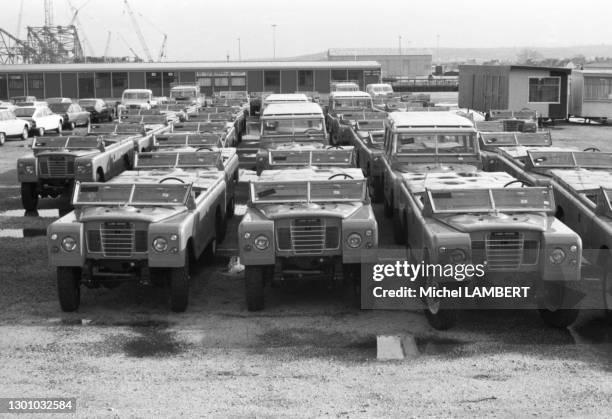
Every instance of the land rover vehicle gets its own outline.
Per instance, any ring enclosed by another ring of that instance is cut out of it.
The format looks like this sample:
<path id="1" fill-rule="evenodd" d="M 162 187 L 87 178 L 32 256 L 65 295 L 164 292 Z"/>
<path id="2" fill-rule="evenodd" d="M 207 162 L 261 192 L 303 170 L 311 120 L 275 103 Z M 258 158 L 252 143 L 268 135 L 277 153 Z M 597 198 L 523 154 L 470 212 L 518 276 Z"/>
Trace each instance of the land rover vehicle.
<path id="1" fill-rule="evenodd" d="M 501 121 L 504 131 L 536 132 L 538 128 L 538 115 L 536 111 L 527 109 L 524 109 L 519 111 L 505 110 L 490 110 L 485 116 L 487 121 Z"/>
<path id="2" fill-rule="evenodd" d="M 127 89 L 123 91 L 121 101 L 118 107 L 120 112 L 121 113 L 128 109 L 150 109 L 157 106 L 157 102 L 154 100 L 152 91 L 148 89 Z"/>
<path id="3" fill-rule="evenodd" d="M 382 98 L 392 97 L 394 94 L 392 86 L 390 84 L 382 83 L 376 83 L 374 84 L 368 84 L 366 87 L 366 91 L 374 100 Z"/>
<path id="4" fill-rule="evenodd" d="M 121 136 L 126 136 L 130 138 L 136 151 L 142 152 L 151 150 L 153 143 L 153 135 L 160 134 L 171 131 L 172 125 L 155 124 L 121 123 L 112 123 L 110 124 L 90 124 L 88 131 L 88 135 L 102 135 L 111 138 L 117 138 Z"/>
<path id="5" fill-rule="evenodd" d="M 172 128 L 172 132 L 177 133 L 191 133 L 210 134 L 217 135 L 222 137 L 221 142 L 227 147 L 234 147 L 238 144 L 238 140 L 235 127 L 230 123 L 221 121 L 211 122 L 188 121 L 183 123 L 175 123 Z"/>
<path id="6" fill-rule="evenodd" d="M 33 155 L 17 159 L 17 172 L 18 180 L 21 184 L 21 197 L 23 206 L 26 211 L 36 211 L 39 197 L 54 197 L 70 194 L 75 180 L 102 182 L 115 176 L 132 166 L 134 159 L 134 148 L 132 139 L 127 136 L 113 138 L 96 136 L 56 136 L 58 137 L 35 138 L 32 144 Z"/>
<path id="7" fill-rule="evenodd" d="M 297 103 L 271 104 L 265 108 L 260 118 L 261 126 L 259 149 L 255 157 L 255 167 L 259 174 L 269 159 L 268 150 L 286 149 L 300 150 L 319 149 L 324 147 L 328 144 L 323 113 L 320 106 L 311 102 Z"/>
<path id="8" fill-rule="evenodd" d="M 46 106 L 30 106 L 26 107 L 19 107 L 15 108 L 14 113 L 17 118 L 30 122 L 30 130 L 36 133 L 36 135 L 43 137 L 46 131 L 51 131 L 55 130 L 59 135 L 62 132 L 63 120 L 62 116 L 55 114 Z"/>
<path id="9" fill-rule="evenodd" d="M 523 165 L 527 156 L 527 151 L 531 149 L 536 150 L 562 150 L 559 148 L 553 147 L 550 132 L 527 133 L 517 132 L 478 132 L 479 143 L 483 164 L 483 168 L 488 171 L 508 171 L 515 174 L 514 167 L 510 167 L 505 164 L 508 160 L 514 161 L 518 164 Z"/>
<path id="10" fill-rule="evenodd" d="M 103 286 L 112 287 L 129 280 L 168 286 L 171 311 L 181 312 L 187 308 L 189 297 L 190 265 L 206 251 L 210 259 L 214 253 L 217 240 L 224 234 L 227 192 L 224 172 L 216 169 L 221 163 L 220 152 L 191 152 L 178 157 L 169 157 L 176 165 L 170 169 L 153 167 L 150 171 L 129 172 L 108 183 L 76 183 L 73 201 L 75 210 L 51 224 L 47 233 L 50 265 L 56 267 L 59 299 L 62 310 L 73 311 L 79 308 L 81 284 L 91 287 Z"/>
<path id="11" fill-rule="evenodd" d="M 366 190 L 366 183 L 360 170 L 355 168 L 311 167 L 299 169 L 266 170 L 255 180 L 250 183 L 250 196 L 247 211 L 238 228 L 238 237 L 240 260 L 245 266 L 247 309 L 252 310 L 264 309 L 264 285 L 276 279 L 297 280 L 304 278 L 322 277 L 329 280 L 337 280 L 341 271 L 353 281 L 359 281 L 363 252 L 376 247 L 378 242 L 377 223 Z"/>
<path id="12" fill-rule="evenodd" d="M 3 145 L 7 137 L 18 136 L 23 140 L 28 139 L 30 128 L 30 123 L 26 120 L 18 119 L 12 111 L 7 109 L 5 110 L 0 110 L 0 145 Z"/>
<path id="13" fill-rule="evenodd" d="M 332 92 L 329 96 L 329 103 L 326 109 L 325 115 L 327 128 L 330 135 L 330 142 L 335 145 L 344 144 L 350 144 L 351 134 L 351 129 L 353 129 L 356 120 L 372 119 L 377 117 L 384 118 L 386 114 L 373 108 L 372 98 L 367 93 L 358 91 L 350 92 L 339 91 L 341 92 Z"/>
<path id="14" fill-rule="evenodd" d="M 549 324 L 556 327 L 567 327 L 576 319 L 578 312 L 567 299 L 568 285 L 579 281 L 582 243 L 578 235 L 554 216 L 556 203 L 550 187 L 524 187 L 522 182 L 503 172 L 449 172 L 423 171 L 405 174 L 396 198 L 396 210 L 403 221 L 401 225 L 415 263 L 450 265 L 470 264 L 483 267 L 484 277 L 468 276 L 459 281 L 454 276 L 444 277 L 440 274 L 426 275 L 423 282 L 426 287 L 439 287 L 442 283 L 448 288 L 470 285 L 478 285 L 479 281 L 494 284 L 530 286 L 534 290 L 542 318 Z M 454 322 L 456 313 L 444 299 L 425 296 L 426 314 L 432 327 L 445 330 Z"/>
<path id="15" fill-rule="evenodd" d="M 383 179 L 384 167 L 383 163 L 384 155 L 383 143 L 384 139 L 384 119 L 368 119 L 364 120 L 357 120 L 352 131 L 352 138 L 351 142 L 355 148 L 356 158 L 356 165 L 361 168 L 367 179 L 369 192 L 371 199 L 376 203 L 382 202 L 383 198 Z"/>
<path id="16" fill-rule="evenodd" d="M 311 102 L 305 94 L 300 93 L 278 94 L 274 93 L 268 95 L 264 97 L 261 107 L 260 112 L 264 111 L 266 107 L 272 104 L 288 103 L 305 102 Z"/>
<path id="17" fill-rule="evenodd" d="M 335 81 L 330 83 L 330 92 L 355 92 L 360 90 L 359 85 L 357 82 L 353 81 Z"/>
<path id="18" fill-rule="evenodd" d="M 205 99 L 205 95 L 202 94 L 198 85 L 185 85 L 181 84 L 172 87 L 170 91 L 169 102 L 179 104 L 187 106 L 194 106 L 198 109 L 205 106 L 206 102 Z"/>
<path id="19" fill-rule="evenodd" d="M 424 172 L 432 170 L 451 172 L 468 172 L 477 170 L 482 166 L 475 129 L 471 121 L 465 118 L 449 112 L 395 112 L 388 115 L 385 121 L 383 172 L 383 184 L 385 216 L 390 217 L 396 215 L 394 211 L 394 203 L 402 181 L 406 173 L 419 172 Z"/>
<path id="20" fill-rule="evenodd" d="M 104 100 L 95 98 L 87 98 L 83 99 L 79 99 L 78 104 L 86 111 L 90 112 L 91 117 L 91 121 L 96 123 L 105 122 L 109 122 L 113 120 L 115 115 L 114 108 L 108 105 Z"/>
<path id="21" fill-rule="evenodd" d="M 90 113 L 87 111 L 82 109 L 79 104 L 73 103 L 53 103 L 49 105 L 50 110 L 63 118 L 63 127 L 72 130 L 79 126 L 88 126 L 91 119 Z"/>

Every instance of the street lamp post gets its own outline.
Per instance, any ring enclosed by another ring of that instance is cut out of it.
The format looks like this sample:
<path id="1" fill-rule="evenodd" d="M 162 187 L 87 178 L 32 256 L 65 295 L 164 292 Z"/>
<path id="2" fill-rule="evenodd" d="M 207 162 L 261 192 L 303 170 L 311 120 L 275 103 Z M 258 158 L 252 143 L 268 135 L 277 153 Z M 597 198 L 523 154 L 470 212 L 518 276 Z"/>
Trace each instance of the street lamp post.
<path id="1" fill-rule="evenodd" d="M 241 38 L 239 38 L 241 37 L 237 38 L 238 44 L 238 60 L 241 61 Z"/>
<path id="2" fill-rule="evenodd" d="M 273 34 L 273 58 L 275 61 L 276 57 L 276 24 L 272 24 Z"/>

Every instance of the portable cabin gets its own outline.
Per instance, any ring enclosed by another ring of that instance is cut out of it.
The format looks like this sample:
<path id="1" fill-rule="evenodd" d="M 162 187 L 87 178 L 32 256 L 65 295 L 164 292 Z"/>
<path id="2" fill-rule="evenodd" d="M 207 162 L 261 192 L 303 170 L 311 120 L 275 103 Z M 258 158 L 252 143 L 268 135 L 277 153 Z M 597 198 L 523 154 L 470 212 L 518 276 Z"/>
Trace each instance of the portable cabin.
<path id="1" fill-rule="evenodd" d="M 586 69 L 582 70 L 573 70 L 571 80 L 570 110 L 569 114 L 576 117 L 582 117 L 592 119 L 612 119 L 612 69 Z"/>

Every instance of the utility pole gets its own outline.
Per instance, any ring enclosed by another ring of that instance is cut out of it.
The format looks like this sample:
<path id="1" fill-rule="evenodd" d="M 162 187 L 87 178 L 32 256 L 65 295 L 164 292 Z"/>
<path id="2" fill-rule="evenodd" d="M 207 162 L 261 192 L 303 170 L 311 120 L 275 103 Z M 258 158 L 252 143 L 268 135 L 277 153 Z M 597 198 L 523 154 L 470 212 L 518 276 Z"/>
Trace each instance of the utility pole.
<path id="1" fill-rule="evenodd" d="M 398 36 L 399 44 L 399 54 L 401 57 L 402 53 L 402 45 L 401 40 L 402 42 L 402 36 L 400 35 Z"/>
<path id="2" fill-rule="evenodd" d="M 272 24 L 273 34 L 273 58 L 275 61 L 276 57 L 276 24 Z"/>
<path id="3" fill-rule="evenodd" d="M 238 44 L 238 60 L 241 61 L 241 38 L 239 38 L 241 37 L 237 38 Z"/>

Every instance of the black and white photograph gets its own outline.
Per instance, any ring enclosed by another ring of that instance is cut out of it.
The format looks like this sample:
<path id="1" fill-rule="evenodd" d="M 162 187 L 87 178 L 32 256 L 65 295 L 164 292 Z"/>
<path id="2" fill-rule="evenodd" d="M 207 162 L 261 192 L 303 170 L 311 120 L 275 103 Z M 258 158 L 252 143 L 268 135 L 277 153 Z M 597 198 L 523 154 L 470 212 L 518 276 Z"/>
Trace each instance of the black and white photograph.
<path id="1" fill-rule="evenodd" d="M 612 3 L 602 0 L 537 2 L 354 0 L 296 2 L 277 0 L 4 0 L 0 22 L 0 417 L 67 418 L 525 418 L 609 418 L 612 413 L 612 120 Z"/>

